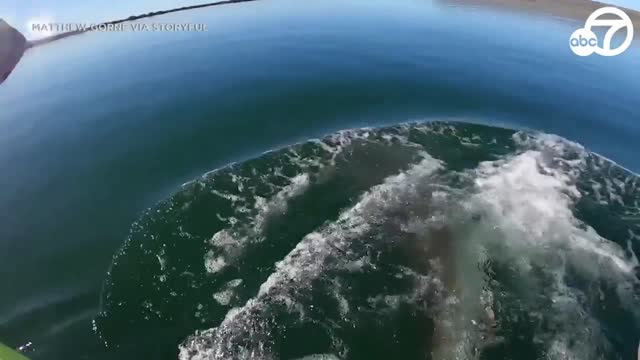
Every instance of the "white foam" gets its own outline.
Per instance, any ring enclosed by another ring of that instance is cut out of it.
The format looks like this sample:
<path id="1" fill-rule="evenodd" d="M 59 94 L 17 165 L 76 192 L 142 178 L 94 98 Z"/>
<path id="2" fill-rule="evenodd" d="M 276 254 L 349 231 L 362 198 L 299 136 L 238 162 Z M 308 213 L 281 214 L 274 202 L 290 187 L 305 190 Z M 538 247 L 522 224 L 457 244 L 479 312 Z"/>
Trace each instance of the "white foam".
<path id="1" fill-rule="evenodd" d="M 533 232 L 536 237 L 543 236 L 542 232 L 552 228 L 554 223 L 565 224 L 571 222 L 573 217 L 570 207 L 572 200 L 570 196 L 579 196 L 577 189 L 570 183 L 571 179 L 560 171 L 553 169 L 546 169 L 548 174 L 540 172 L 542 164 L 542 153 L 534 151 L 529 151 L 508 160 L 481 163 L 477 170 L 478 176 L 476 183 L 478 190 L 477 198 L 492 212 L 501 216 L 512 226 L 524 232 Z"/>
<path id="2" fill-rule="evenodd" d="M 313 354 L 315 355 L 310 355 L 297 359 L 298 360 L 339 360 L 341 359 L 332 354 Z"/>
<path id="3" fill-rule="evenodd" d="M 581 196 L 574 184 L 574 179 L 560 169 L 548 166 L 541 152 L 527 151 L 510 159 L 484 163 L 479 166 L 476 182 L 478 192 L 475 198 L 485 210 L 496 216 L 497 223 L 506 231 L 517 231 L 528 236 L 513 237 L 522 242 L 527 242 L 530 247 L 536 246 L 545 247 L 555 245 L 590 254 L 601 260 L 606 261 L 622 273 L 629 273 L 636 264 L 630 263 L 619 246 L 612 242 L 599 236 L 593 229 L 579 222 L 574 216 L 572 210 L 574 202 Z"/>
<path id="4" fill-rule="evenodd" d="M 268 201 L 256 201 L 256 209 L 258 209 L 258 213 L 254 220 L 256 231 L 261 231 L 264 227 L 268 217 L 273 214 L 281 214 L 286 211 L 288 201 L 304 193 L 310 185 L 310 176 L 306 173 L 299 174 L 290 179 L 290 183 L 285 186 Z"/>
<path id="5" fill-rule="evenodd" d="M 221 305 L 225 306 L 229 305 L 234 294 L 231 290 L 224 290 L 213 294 L 213 298 Z"/>
<path id="6" fill-rule="evenodd" d="M 369 229 L 372 224 L 381 218 L 386 207 L 396 205 L 402 201 L 401 195 L 412 191 L 419 181 L 423 180 L 441 167 L 441 163 L 424 153 L 424 158 L 420 163 L 412 167 L 407 171 L 386 179 L 383 184 L 374 187 L 362 196 L 360 200 L 350 209 L 340 215 L 338 221 L 330 224 L 320 232 L 309 233 L 285 259 L 276 264 L 276 272 L 260 287 L 259 296 L 268 293 L 270 289 L 290 280 L 299 281 L 313 279 L 323 270 L 324 263 L 323 258 L 329 255 L 334 248 L 343 248 L 349 240 L 355 238 Z"/>
<path id="7" fill-rule="evenodd" d="M 399 228 L 406 233 L 419 234 L 436 225 L 455 225 L 455 218 L 473 214 L 482 215 L 468 237 L 471 242 L 463 244 L 456 271 L 463 276 L 457 280 L 460 291 L 441 300 L 441 307 L 433 310 L 440 328 L 458 336 L 445 351 L 460 359 L 472 359 L 484 317 L 493 318 L 494 296 L 477 265 L 491 260 L 510 262 L 519 277 L 525 307 L 546 296 L 553 304 L 543 308 L 531 307 L 531 317 L 545 317 L 553 330 L 535 329 L 535 341 L 545 345 L 547 359 L 595 359 L 604 340 L 599 324 L 580 299 L 583 293 L 567 284 L 568 270 L 577 271 L 588 281 L 603 282 L 616 286 L 621 302 L 626 309 L 639 316 L 640 309 L 635 309 L 629 285 L 636 281 L 632 270 L 639 262 L 629 245 L 628 254 L 618 245 L 604 238 L 573 215 L 573 206 L 582 195 L 576 187 L 576 181 L 586 167 L 586 153 L 581 146 L 552 135 L 529 136 L 521 133 L 513 137 L 520 148 L 518 154 L 491 162 L 484 162 L 466 175 L 473 179 L 473 190 L 463 197 L 444 187 L 431 192 L 431 202 L 450 203 L 450 209 L 457 209 L 458 200 L 462 214 L 432 211 L 427 219 L 409 217 Z M 275 270 L 260 287 L 258 293 L 242 307 L 231 310 L 219 326 L 190 337 L 180 348 L 180 359 L 223 359 L 227 358 L 268 359 L 279 357 L 270 346 L 271 329 L 265 315 L 269 306 L 277 304 L 303 319 L 308 315 L 298 290 L 307 288 L 330 267 L 356 272 L 372 265 L 371 260 L 354 251 L 351 244 L 376 226 L 385 223 L 388 209 L 404 205 L 422 195 L 418 189 L 443 165 L 423 152 L 423 160 L 406 171 L 390 177 L 364 194 L 354 206 L 340 214 L 338 220 L 306 235 L 286 257 L 276 264 Z M 415 290 L 408 294 L 384 294 L 368 298 L 369 303 L 379 309 L 396 309 L 403 303 L 417 303 L 425 293 L 446 295 L 445 286 L 437 276 L 403 274 L 416 280 Z M 256 233 L 260 231 L 268 214 L 278 211 L 308 186 L 309 177 L 304 175 L 294 178 L 270 199 L 256 199 L 257 216 L 252 226 Z M 603 184 L 592 182 L 595 195 L 608 203 L 624 203 L 620 194 L 633 188 L 636 184 L 612 180 Z M 343 132 L 331 138 L 325 149 L 336 156 L 357 137 L 366 139 L 370 134 Z M 221 248 L 251 240 L 227 228 L 212 237 L 211 244 Z M 334 281 L 332 292 L 342 316 L 347 318 L 353 310 L 339 282 Z M 222 262 L 217 252 L 210 252 L 208 267 L 215 271 Z M 230 304 L 229 284 L 226 289 L 213 295 L 222 304 Z M 542 271 L 552 282 L 543 286 L 537 283 L 536 271 Z M 460 140 L 471 143 L 479 140 L 472 137 Z M 630 242 L 638 236 L 630 230 Z"/>
<path id="8" fill-rule="evenodd" d="M 235 203 L 236 202 L 243 202 L 244 198 L 238 195 L 232 194 L 225 192 L 219 191 L 215 189 L 210 190 L 211 193 Z"/>
<path id="9" fill-rule="evenodd" d="M 226 260 L 221 256 L 216 256 L 212 254 L 214 253 L 210 251 L 206 257 L 205 258 L 205 266 L 206 270 L 210 273 L 216 273 L 220 271 L 227 266 Z"/>
<path id="10" fill-rule="evenodd" d="M 229 315 L 225 319 L 217 328 L 211 329 L 188 339 L 180 348 L 180 359 L 217 359 L 230 358 L 269 359 L 275 357 L 266 341 L 269 335 L 268 324 L 263 322 L 260 315 L 269 301 L 284 305 L 291 311 L 297 312 L 303 318 L 305 308 L 295 301 L 295 289 L 309 287 L 312 280 L 316 279 L 331 262 L 339 262 L 345 253 L 336 254 L 339 248 L 348 253 L 349 244 L 370 228 L 371 224 L 384 218 L 384 210 L 390 206 L 400 206 L 403 202 L 402 193 L 415 194 L 415 187 L 440 168 L 443 164 L 424 153 L 423 160 L 406 171 L 386 179 L 383 184 L 374 187 L 362 196 L 354 206 L 340 215 L 337 221 L 328 225 L 319 231 L 307 234 L 284 259 L 276 264 L 276 269 L 261 286 L 256 297 L 248 301 L 245 306 Z M 348 303 L 341 302 L 342 311 L 348 314 Z M 247 346 L 240 347 L 236 345 L 240 339 Z"/>
<path id="11" fill-rule="evenodd" d="M 243 279 L 236 279 L 232 280 L 227 283 L 227 287 L 233 288 L 237 287 L 243 283 Z"/>
<path id="12" fill-rule="evenodd" d="M 156 254 L 157 259 L 160 266 L 160 270 L 163 271 L 165 270 L 166 264 L 166 259 L 159 254 Z"/>
<path id="13" fill-rule="evenodd" d="M 566 273 L 569 266 L 591 281 L 604 281 L 614 284 L 635 282 L 632 271 L 638 260 L 627 258 L 622 248 L 613 242 L 601 237 L 592 229 L 575 218 L 572 211 L 575 201 L 581 196 L 574 184 L 583 164 L 574 163 L 567 167 L 554 161 L 554 154 L 567 151 L 565 143 L 557 138 L 546 136 L 536 143 L 540 150 L 529 150 L 509 158 L 481 164 L 477 169 L 476 194 L 471 200 L 471 208 L 485 213 L 494 235 L 485 236 L 486 245 L 496 242 L 505 253 L 489 254 L 500 261 L 510 258 L 518 265 L 521 281 L 532 285 L 533 268 L 542 269 L 554 279 L 551 293 L 545 294 L 553 299 L 554 306 L 546 315 L 556 328 L 556 334 L 543 333 L 535 335 L 548 346 L 549 359 L 591 359 L 598 355 L 596 348 L 603 339 L 597 322 L 579 300 L 578 290 L 566 284 Z M 623 303 L 631 304 L 630 295 L 619 292 Z M 540 291 L 537 286 L 532 286 L 529 291 L 534 292 Z M 587 329 L 577 332 L 573 329 Z"/>
<path id="14" fill-rule="evenodd" d="M 232 227 L 223 229 L 215 233 L 208 242 L 214 248 L 207 252 L 204 259 L 206 270 L 212 273 L 218 272 L 235 260 L 247 245 L 252 241 L 258 242 L 262 239 L 261 234 L 270 216 L 285 213 L 288 201 L 304 193 L 310 184 L 310 176 L 306 173 L 296 175 L 290 179 L 290 183 L 284 186 L 273 196 L 268 200 L 258 196 L 254 196 L 254 201 L 253 210 L 247 210 L 248 213 L 254 214 L 240 224 L 236 218 L 231 217 L 227 220 Z M 237 206 L 235 210 L 240 210 Z M 235 227 L 236 223 L 239 227 Z"/>

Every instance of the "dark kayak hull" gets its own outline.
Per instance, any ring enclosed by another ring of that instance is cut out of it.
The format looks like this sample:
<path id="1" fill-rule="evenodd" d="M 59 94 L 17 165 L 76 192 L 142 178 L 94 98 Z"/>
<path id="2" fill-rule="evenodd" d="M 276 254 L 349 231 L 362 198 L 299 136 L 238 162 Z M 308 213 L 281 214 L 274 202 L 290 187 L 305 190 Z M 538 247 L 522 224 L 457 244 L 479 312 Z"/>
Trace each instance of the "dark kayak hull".
<path id="1" fill-rule="evenodd" d="M 22 57 L 26 48 L 26 39 L 21 33 L 0 19 L 0 84 L 7 79 Z"/>

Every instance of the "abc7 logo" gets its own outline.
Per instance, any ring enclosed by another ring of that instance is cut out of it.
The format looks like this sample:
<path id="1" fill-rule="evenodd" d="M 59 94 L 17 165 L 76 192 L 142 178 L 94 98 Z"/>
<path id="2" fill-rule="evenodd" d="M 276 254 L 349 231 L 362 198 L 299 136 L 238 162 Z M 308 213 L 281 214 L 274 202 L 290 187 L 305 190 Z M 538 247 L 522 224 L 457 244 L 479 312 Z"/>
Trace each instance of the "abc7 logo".
<path id="1" fill-rule="evenodd" d="M 603 56 L 614 56 L 622 54 L 632 43 L 634 31 L 632 22 L 628 15 L 620 9 L 613 7 L 607 7 L 596 10 L 586 21 L 585 27 L 577 30 L 570 36 L 570 48 L 577 56 L 588 56 L 594 53 Z M 616 48 L 611 49 L 611 43 L 614 36 L 619 30 L 625 28 L 626 30 L 626 37 L 623 43 Z M 603 40 L 602 47 L 599 46 L 599 42 L 597 36 L 592 30 L 593 27 L 609 27 Z M 615 15 L 619 19 L 599 19 L 604 15 Z"/>

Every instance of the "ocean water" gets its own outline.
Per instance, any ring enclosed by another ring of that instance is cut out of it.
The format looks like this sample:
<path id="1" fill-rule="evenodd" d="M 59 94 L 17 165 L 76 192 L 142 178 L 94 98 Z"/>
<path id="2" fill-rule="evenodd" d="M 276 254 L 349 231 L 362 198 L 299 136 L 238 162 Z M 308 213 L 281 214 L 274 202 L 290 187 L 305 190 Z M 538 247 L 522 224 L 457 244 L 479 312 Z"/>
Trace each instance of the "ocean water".
<path id="1" fill-rule="evenodd" d="M 636 44 L 618 58 L 578 58 L 568 49 L 568 36 L 581 25 L 578 21 L 419 0 L 306 1 L 275 0 L 205 9 L 159 17 L 149 21 L 207 23 L 207 33 L 91 33 L 30 50 L 0 92 L 0 341 L 14 347 L 32 343 L 27 354 L 34 359 L 195 359 L 210 358 L 309 359 L 476 359 L 627 359 L 635 357 L 640 332 L 638 259 L 640 229 L 638 139 L 640 135 L 640 50 Z"/>

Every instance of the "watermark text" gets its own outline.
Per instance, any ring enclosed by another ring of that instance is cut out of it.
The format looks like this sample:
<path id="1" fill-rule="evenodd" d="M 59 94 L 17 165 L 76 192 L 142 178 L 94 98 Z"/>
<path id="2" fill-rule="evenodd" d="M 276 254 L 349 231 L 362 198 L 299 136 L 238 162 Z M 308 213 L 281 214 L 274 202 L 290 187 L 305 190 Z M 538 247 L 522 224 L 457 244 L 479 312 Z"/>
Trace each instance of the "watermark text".
<path id="1" fill-rule="evenodd" d="M 98 31 L 101 32 L 171 32 L 204 32 L 208 31 L 207 24 L 201 23 L 161 23 L 123 22 L 121 23 L 33 23 L 30 30 L 35 33 L 45 33 L 50 34 L 72 32 Z"/>

